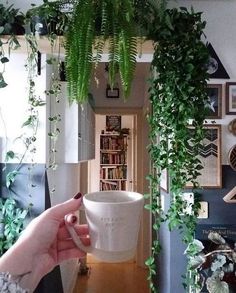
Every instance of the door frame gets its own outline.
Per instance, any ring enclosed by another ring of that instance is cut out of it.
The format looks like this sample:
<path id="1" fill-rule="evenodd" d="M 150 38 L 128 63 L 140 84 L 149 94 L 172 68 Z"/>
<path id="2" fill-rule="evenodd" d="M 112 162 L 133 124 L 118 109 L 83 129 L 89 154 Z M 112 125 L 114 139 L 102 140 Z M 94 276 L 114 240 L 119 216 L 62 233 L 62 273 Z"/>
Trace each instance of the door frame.
<path id="1" fill-rule="evenodd" d="M 143 194 L 148 191 L 148 181 L 145 179 L 150 169 L 150 164 L 148 159 L 147 150 L 148 139 L 147 138 L 147 129 L 148 125 L 146 117 L 143 109 L 139 108 L 95 108 L 95 114 L 106 115 L 134 115 L 134 134 L 133 140 L 134 146 L 133 145 L 134 152 L 133 163 L 134 169 L 133 174 L 134 176 L 133 181 L 133 190 Z M 151 218 L 151 213 L 148 211 L 144 211 L 142 218 L 137 249 L 136 261 L 138 266 L 145 267 L 145 263 L 146 259 L 150 256 L 151 250 L 151 227 L 152 223 Z"/>

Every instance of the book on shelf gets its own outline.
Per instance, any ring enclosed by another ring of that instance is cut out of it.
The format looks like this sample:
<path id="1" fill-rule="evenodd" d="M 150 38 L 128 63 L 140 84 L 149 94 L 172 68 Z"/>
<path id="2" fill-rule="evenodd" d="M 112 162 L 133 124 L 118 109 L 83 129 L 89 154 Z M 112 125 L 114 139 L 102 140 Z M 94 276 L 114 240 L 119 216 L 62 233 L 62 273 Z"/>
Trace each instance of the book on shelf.
<path id="1" fill-rule="evenodd" d="M 126 190 L 126 181 L 118 181 L 104 180 L 100 180 L 100 190 Z"/>
<path id="2" fill-rule="evenodd" d="M 227 258 L 224 257 L 224 253 L 219 252 L 226 249 L 230 249 L 234 250 L 236 241 L 236 225 L 226 224 L 225 225 L 221 224 L 198 224 L 195 233 L 195 238 L 201 241 L 204 247 L 203 252 L 204 254 L 208 254 L 212 253 L 205 262 L 202 266 L 201 273 L 201 277 L 203 281 L 203 288 L 198 292 L 203 293 L 207 293 L 209 292 L 207 288 L 206 281 L 208 278 L 212 276 L 213 272 L 211 268 L 212 264 L 217 262 L 221 258 L 223 257 L 225 263 L 223 264 L 225 269 L 229 267 L 229 263 L 231 262 L 232 267 L 229 271 L 225 271 L 221 281 L 226 282 L 229 288 L 229 292 L 236 292 L 236 265 L 234 261 L 230 261 L 231 257 Z M 215 232 L 225 239 L 225 244 L 222 244 L 221 241 L 217 243 L 219 241 L 212 241 L 208 238 L 209 232 Z"/>
<path id="3" fill-rule="evenodd" d="M 115 133 L 107 133 L 103 131 L 100 137 L 100 190 L 126 190 L 127 180 L 127 158 L 128 138 L 128 134 L 120 134 L 119 132 Z"/>

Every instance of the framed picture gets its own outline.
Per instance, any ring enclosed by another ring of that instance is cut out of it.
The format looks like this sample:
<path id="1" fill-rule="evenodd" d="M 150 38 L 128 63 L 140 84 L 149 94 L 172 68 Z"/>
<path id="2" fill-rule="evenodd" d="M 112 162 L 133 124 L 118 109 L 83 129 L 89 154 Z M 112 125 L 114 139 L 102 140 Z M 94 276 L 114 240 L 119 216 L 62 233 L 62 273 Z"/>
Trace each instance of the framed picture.
<path id="1" fill-rule="evenodd" d="M 106 90 L 106 97 L 109 98 L 119 98 L 119 88 L 114 88 L 112 89 L 108 87 Z"/>
<path id="2" fill-rule="evenodd" d="M 236 82 L 227 82 L 226 85 L 226 114 L 236 115 Z"/>
<path id="3" fill-rule="evenodd" d="M 164 192 L 168 193 L 169 191 L 168 184 L 169 186 L 168 173 L 167 169 L 163 169 L 165 170 L 162 170 L 160 183 L 160 187 Z"/>
<path id="4" fill-rule="evenodd" d="M 106 131 L 118 131 L 118 133 L 121 129 L 121 116 L 115 115 L 108 115 L 110 116 L 106 116 Z"/>
<path id="5" fill-rule="evenodd" d="M 210 99 L 210 103 L 209 112 L 208 116 L 205 118 L 210 119 L 221 119 L 222 117 L 222 84 L 208 84 L 207 87 L 207 93 Z"/>
<path id="6" fill-rule="evenodd" d="M 207 47 L 209 52 L 210 57 L 208 61 L 207 67 L 207 71 L 209 75 L 210 78 L 223 79 L 229 79 L 230 77 L 227 72 L 225 68 L 217 54 L 211 43 L 208 43 Z"/>
<path id="7" fill-rule="evenodd" d="M 201 174 L 197 179 L 201 187 L 208 188 L 222 188 L 222 178 L 221 155 L 221 125 L 211 124 L 213 125 L 204 125 L 204 137 L 200 147 L 199 156 L 200 161 L 202 162 L 203 168 L 200 172 Z M 187 184 L 186 188 L 191 188 L 192 186 L 191 184 Z M 189 152 L 192 152 L 191 148 L 191 144 L 189 144 Z M 190 127 L 190 131 L 194 130 Z"/>

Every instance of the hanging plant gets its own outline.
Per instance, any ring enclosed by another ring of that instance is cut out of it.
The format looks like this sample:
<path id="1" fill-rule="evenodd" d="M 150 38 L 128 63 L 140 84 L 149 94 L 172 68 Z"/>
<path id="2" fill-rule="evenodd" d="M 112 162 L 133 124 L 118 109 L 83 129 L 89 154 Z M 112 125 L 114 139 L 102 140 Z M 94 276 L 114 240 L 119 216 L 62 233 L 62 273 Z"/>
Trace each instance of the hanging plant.
<path id="1" fill-rule="evenodd" d="M 206 67 L 209 56 L 206 46 L 201 40 L 206 22 L 201 20 L 201 13 L 189 12 L 186 8 L 176 9 L 166 9 L 165 13 L 160 14 L 154 5 L 152 8 L 153 18 L 148 18 L 154 22 L 149 22 L 149 37 L 155 42 L 153 60 L 151 65 L 153 74 L 150 83 L 150 100 L 152 107 L 152 114 L 149 118 L 151 143 L 149 149 L 153 166 L 153 174 L 149 175 L 151 194 L 151 204 L 147 206 L 153 214 L 153 228 L 157 235 L 153 242 L 152 254 L 146 263 L 149 267 L 151 288 L 153 292 L 157 291 L 152 281 L 156 273 L 155 260 L 161 248 L 158 239 L 158 235 L 161 222 L 167 222 L 170 230 L 177 228 L 182 232 L 184 243 L 191 244 L 187 257 L 189 258 L 197 249 L 194 244 L 194 233 L 196 225 L 199 203 L 195 194 L 195 202 L 191 206 L 192 212 L 187 211 L 188 203 L 184 198 L 183 191 L 186 185 L 192 184 L 194 193 L 199 186 L 197 179 L 203 166 L 198 157 L 199 147 L 203 137 L 203 125 L 208 105 L 208 97 L 206 91 L 208 77 Z M 162 210 L 160 204 L 160 183 L 161 175 L 164 170 L 168 170 L 170 181 L 170 207 L 166 214 Z M 198 285 L 195 278 L 198 272 L 188 265 L 184 286 L 187 292 L 193 292 Z"/>
<path id="2" fill-rule="evenodd" d="M 109 74 L 109 82 L 112 89 L 113 87 L 117 71 L 119 71 L 123 88 L 124 96 L 128 97 L 130 93 L 131 83 L 134 73 L 136 62 L 136 40 L 134 30 L 134 0 L 113 1 L 105 0 L 98 1 L 78 0 L 74 2 L 73 11 L 66 38 L 66 66 L 68 81 L 69 96 L 71 101 L 74 100 L 80 102 L 87 100 L 92 69 L 100 61 L 106 41 L 108 42 Z"/>
<path id="3" fill-rule="evenodd" d="M 3 88 L 7 86 L 7 83 L 4 78 L 5 68 L 6 65 L 9 61 L 9 57 L 11 50 L 15 50 L 20 47 L 20 45 L 16 37 L 17 34 L 24 34 L 25 30 L 24 29 L 25 18 L 23 14 L 19 12 L 19 9 L 15 9 L 12 4 L 8 7 L 6 7 L 2 4 L 0 4 L 0 88 Z M 7 49 L 8 52 L 6 52 L 6 47 Z"/>

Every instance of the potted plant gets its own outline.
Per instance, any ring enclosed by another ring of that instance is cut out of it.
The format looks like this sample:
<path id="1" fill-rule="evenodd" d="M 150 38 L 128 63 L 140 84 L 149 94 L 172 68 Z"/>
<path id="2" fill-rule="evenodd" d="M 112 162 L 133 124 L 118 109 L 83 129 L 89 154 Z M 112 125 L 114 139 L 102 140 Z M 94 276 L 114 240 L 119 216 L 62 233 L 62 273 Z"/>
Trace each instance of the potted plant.
<path id="1" fill-rule="evenodd" d="M 0 88 L 3 88 L 7 86 L 7 83 L 4 78 L 5 68 L 6 63 L 10 60 L 8 58 L 6 55 L 4 45 L 8 45 L 8 51 L 14 50 L 18 48 L 20 45 L 16 37 L 16 35 L 23 35 L 25 32 L 24 23 L 25 25 L 25 17 L 21 12 L 20 14 L 19 9 L 15 9 L 12 4 L 8 7 L 6 7 L 2 4 L 0 4 L 0 82 Z M 1 37 L 2 36 L 4 36 L 4 38 Z"/>
<path id="2" fill-rule="evenodd" d="M 6 7 L 2 4 L 0 4 L 0 35 L 9 35 L 13 34 L 18 35 L 23 35 L 25 32 L 24 26 L 25 24 L 25 18 L 24 14 L 19 11 L 19 9 L 15 9 L 12 4 L 8 7 Z"/>
<path id="3" fill-rule="evenodd" d="M 26 15 L 26 19 L 30 26 L 33 33 L 37 32 L 40 35 L 48 35 L 53 33 L 57 35 L 62 35 L 64 32 L 68 24 L 68 14 L 62 11 L 62 1 L 53 1 L 43 0 L 43 4 L 38 6 L 32 4 L 33 7 L 27 11 Z"/>
<path id="4" fill-rule="evenodd" d="M 136 38 L 134 28 L 135 10 L 133 5 L 134 1 L 130 0 L 120 1 L 110 1 L 106 0 L 98 1 L 92 1 L 82 0 L 74 3 L 73 10 L 66 37 L 66 72 L 68 80 L 69 97 L 71 101 L 74 100 L 78 102 L 87 102 L 92 69 L 96 69 L 96 64 L 100 61 L 105 46 L 105 42 L 108 41 L 108 48 L 109 64 L 108 68 L 109 78 L 109 83 L 112 89 L 115 82 L 116 74 L 119 71 L 123 87 L 124 96 L 128 97 L 130 93 L 131 83 L 134 73 L 136 62 Z"/>

